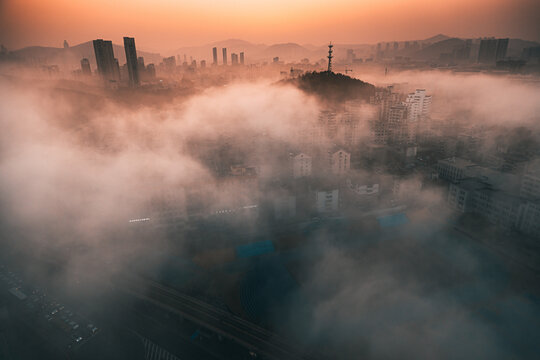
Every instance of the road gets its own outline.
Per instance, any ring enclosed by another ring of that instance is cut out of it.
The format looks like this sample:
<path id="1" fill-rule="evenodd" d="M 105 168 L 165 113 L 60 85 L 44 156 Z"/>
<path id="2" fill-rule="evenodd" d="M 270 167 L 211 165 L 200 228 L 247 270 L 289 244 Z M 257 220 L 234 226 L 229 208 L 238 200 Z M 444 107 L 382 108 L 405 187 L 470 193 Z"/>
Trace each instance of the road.
<path id="1" fill-rule="evenodd" d="M 272 359 L 281 360 L 312 359 L 299 349 L 269 331 L 226 311 L 191 297 L 152 281 L 133 276 L 123 275 L 114 282 L 118 290 L 124 291 L 140 299 L 150 302 L 167 310 L 180 315 L 222 336 L 231 339 L 254 352 Z"/>

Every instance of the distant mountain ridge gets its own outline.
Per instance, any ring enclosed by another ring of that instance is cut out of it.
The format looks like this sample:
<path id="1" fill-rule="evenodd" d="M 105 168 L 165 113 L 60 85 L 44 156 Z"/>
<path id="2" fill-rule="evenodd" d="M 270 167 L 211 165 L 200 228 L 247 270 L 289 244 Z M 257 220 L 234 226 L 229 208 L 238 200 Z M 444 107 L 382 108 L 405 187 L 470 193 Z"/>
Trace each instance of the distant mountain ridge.
<path id="1" fill-rule="evenodd" d="M 434 43 L 446 40 L 452 38 L 448 36 L 443 34 L 439 34 L 434 36 L 433 36 L 422 41 L 427 42 Z"/>
<path id="2" fill-rule="evenodd" d="M 443 40 L 436 42 L 424 48 L 417 51 L 413 54 L 414 58 L 424 60 L 431 60 L 438 59 L 442 53 L 451 53 L 454 49 L 459 47 L 465 45 L 465 40 L 460 39 L 456 38 L 448 38 Z"/>
<path id="3" fill-rule="evenodd" d="M 42 62 L 50 65 L 55 64 L 75 68 L 80 67 L 80 60 L 83 58 L 88 58 L 91 64 L 92 68 L 96 67 L 95 55 L 92 41 L 88 41 L 83 43 L 66 48 L 33 46 L 27 47 L 17 50 L 11 52 L 14 56 L 32 61 Z M 142 51 L 138 49 L 137 52 L 138 56 L 144 57 L 146 64 L 151 63 L 159 63 L 162 59 L 160 54 L 153 53 Z M 126 63 L 125 54 L 123 45 L 113 44 L 113 51 L 120 64 Z"/>

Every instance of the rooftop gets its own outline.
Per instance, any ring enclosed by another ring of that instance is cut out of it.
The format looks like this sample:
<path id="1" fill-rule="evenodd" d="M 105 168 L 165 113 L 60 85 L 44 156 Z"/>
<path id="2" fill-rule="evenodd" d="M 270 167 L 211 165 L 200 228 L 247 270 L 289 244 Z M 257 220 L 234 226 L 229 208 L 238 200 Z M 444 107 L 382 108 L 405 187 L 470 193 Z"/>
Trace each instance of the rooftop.
<path id="1" fill-rule="evenodd" d="M 469 160 L 460 158 L 459 158 L 454 157 L 446 159 L 440 160 L 437 162 L 440 164 L 450 165 L 456 167 L 463 168 L 467 167 L 476 166 L 474 163 Z"/>
<path id="2" fill-rule="evenodd" d="M 379 223 L 380 227 L 385 228 L 395 227 L 409 223 L 409 219 L 407 217 L 404 213 L 399 213 L 395 214 L 378 217 L 377 220 Z"/>

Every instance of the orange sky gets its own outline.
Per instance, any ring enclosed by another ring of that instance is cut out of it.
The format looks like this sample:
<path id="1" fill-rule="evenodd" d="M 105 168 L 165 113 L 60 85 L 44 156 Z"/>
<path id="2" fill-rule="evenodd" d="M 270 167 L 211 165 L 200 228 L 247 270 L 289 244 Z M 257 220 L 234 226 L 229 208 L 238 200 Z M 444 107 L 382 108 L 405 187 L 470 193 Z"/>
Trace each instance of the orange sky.
<path id="1" fill-rule="evenodd" d="M 291 42 L 321 44 L 331 40 L 337 43 L 373 43 L 379 41 L 422 39 L 439 33 L 462 37 L 495 36 L 519 37 L 531 40 L 540 40 L 540 0 L 183 0 L 0 0 L 0 42 L 12 49 L 30 45 L 61 46 L 64 39 L 73 44 L 97 38 L 111 39 L 120 44 L 123 35 L 135 36 L 138 48 L 166 53 L 174 48 L 202 44 L 232 38 L 238 38 L 257 43 Z"/>

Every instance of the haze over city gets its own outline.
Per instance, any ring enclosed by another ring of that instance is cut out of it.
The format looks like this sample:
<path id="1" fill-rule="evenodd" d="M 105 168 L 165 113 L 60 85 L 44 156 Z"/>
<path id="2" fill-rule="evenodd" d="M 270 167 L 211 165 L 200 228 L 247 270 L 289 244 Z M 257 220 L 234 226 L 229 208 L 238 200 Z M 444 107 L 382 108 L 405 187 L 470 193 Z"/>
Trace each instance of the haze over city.
<path id="1" fill-rule="evenodd" d="M 540 351 L 540 143 L 540 10 L 536 1 L 323 1 L 59 1 L 0 1 L 0 359 L 197 359 L 535 359 Z"/>

